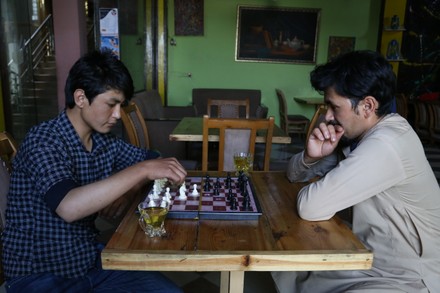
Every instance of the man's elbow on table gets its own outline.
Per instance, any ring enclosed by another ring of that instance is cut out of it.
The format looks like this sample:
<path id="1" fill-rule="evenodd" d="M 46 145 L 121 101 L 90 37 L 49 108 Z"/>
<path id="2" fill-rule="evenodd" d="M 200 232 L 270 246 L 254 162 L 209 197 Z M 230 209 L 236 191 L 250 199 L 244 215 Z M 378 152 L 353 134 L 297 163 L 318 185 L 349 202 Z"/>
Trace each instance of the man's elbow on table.
<path id="1" fill-rule="evenodd" d="M 334 214 L 334 213 L 329 214 L 325 212 L 323 207 L 318 203 L 315 203 L 300 196 L 299 195 L 297 202 L 297 210 L 300 217 L 305 220 L 312 221 L 321 221 L 328 220 L 335 215 Z"/>

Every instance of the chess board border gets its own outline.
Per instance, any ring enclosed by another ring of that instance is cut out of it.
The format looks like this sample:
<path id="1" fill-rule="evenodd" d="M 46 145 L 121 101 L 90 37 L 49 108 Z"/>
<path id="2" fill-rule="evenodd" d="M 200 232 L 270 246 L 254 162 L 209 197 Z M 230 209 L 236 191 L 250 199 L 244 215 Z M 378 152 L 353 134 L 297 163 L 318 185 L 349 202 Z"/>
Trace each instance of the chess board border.
<path id="1" fill-rule="evenodd" d="M 199 206 L 198 210 L 188 211 L 189 210 L 182 211 L 184 210 L 174 211 L 170 210 L 167 215 L 167 218 L 174 219 L 201 219 L 224 220 L 258 220 L 262 214 L 262 210 L 252 182 L 252 176 L 249 176 L 249 182 L 248 180 L 249 187 L 252 193 L 250 196 L 254 203 L 256 211 L 239 211 L 227 212 L 205 211 L 201 211 L 201 205 L 203 197 L 203 189 L 202 185 L 205 179 L 205 176 L 189 176 L 186 178 L 201 178 L 202 183 L 200 187 L 201 191 L 199 198 Z M 153 183 L 147 189 L 147 195 L 151 192 L 153 188 Z M 212 176 L 211 179 L 219 177 L 220 178 L 224 178 L 227 176 Z M 233 178 L 237 178 L 234 175 Z"/>

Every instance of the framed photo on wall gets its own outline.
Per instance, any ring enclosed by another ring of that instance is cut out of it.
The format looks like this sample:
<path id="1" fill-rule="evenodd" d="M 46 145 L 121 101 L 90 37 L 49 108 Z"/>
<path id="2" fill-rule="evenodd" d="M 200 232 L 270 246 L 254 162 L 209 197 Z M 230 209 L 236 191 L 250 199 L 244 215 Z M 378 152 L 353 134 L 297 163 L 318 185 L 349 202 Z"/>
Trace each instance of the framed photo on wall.
<path id="1" fill-rule="evenodd" d="M 355 37 L 346 37 L 330 36 L 329 38 L 328 53 L 328 61 L 332 60 L 338 56 L 352 51 L 355 49 Z"/>
<path id="2" fill-rule="evenodd" d="M 174 7 L 175 29 L 175 36 L 203 36 L 204 32 L 204 0 L 174 0 Z"/>
<path id="3" fill-rule="evenodd" d="M 302 63 L 311 64 L 316 63 L 317 40 L 318 36 L 320 15 L 320 9 L 296 8 L 260 7 L 238 6 L 237 19 L 236 44 L 236 61 L 264 62 L 281 63 Z"/>

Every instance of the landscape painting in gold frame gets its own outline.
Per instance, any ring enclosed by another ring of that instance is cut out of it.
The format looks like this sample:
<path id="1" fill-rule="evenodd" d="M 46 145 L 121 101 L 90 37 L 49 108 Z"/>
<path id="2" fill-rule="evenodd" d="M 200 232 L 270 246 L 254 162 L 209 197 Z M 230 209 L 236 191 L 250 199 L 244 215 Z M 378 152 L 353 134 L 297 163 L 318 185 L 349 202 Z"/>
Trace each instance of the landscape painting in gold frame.
<path id="1" fill-rule="evenodd" d="M 237 17 L 236 46 L 236 61 L 264 62 L 287 63 L 299 63 L 312 64 L 316 63 L 317 40 L 318 36 L 320 15 L 320 9 L 299 8 L 261 7 L 238 6 Z"/>

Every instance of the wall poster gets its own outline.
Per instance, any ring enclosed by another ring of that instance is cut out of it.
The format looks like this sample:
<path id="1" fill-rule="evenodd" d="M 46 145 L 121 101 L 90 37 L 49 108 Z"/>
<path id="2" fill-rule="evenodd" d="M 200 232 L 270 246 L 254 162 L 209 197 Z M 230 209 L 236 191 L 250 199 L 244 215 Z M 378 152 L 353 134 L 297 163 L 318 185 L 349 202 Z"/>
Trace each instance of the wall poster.
<path id="1" fill-rule="evenodd" d="M 105 48 L 110 49 L 117 58 L 120 59 L 119 38 L 118 10 L 117 8 L 99 8 L 100 24 L 100 38 L 101 44 L 100 46 L 101 50 Z"/>

